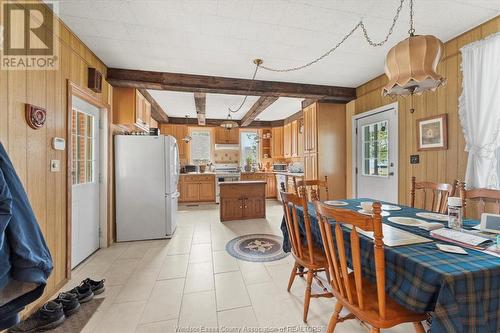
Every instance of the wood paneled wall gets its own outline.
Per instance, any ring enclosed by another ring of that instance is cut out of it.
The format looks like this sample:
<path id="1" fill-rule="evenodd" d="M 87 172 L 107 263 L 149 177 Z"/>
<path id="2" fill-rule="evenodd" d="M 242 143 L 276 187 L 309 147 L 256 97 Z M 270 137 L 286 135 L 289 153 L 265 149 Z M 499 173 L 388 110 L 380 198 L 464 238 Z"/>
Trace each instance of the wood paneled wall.
<path id="1" fill-rule="evenodd" d="M 59 70 L 0 70 L 0 140 L 8 152 L 28 194 L 31 203 L 52 255 L 54 263 L 54 269 L 49 279 L 44 297 L 51 295 L 66 281 L 66 204 L 67 176 L 66 151 L 57 151 L 51 148 L 52 137 L 65 137 L 68 147 L 70 138 L 67 138 L 67 85 L 69 80 L 81 87 L 87 87 L 87 67 L 96 67 L 105 77 L 106 67 L 63 23 L 59 22 L 59 31 L 55 37 L 59 42 Z M 30 129 L 25 120 L 25 103 L 30 103 L 47 109 L 47 121 L 45 126 L 38 130 Z M 96 98 L 108 105 L 111 87 L 104 82 L 102 95 L 93 93 Z M 50 162 L 53 158 L 61 161 L 61 172 L 50 172 Z"/>
<path id="2" fill-rule="evenodd" d="M 438 88 L 436 92 L 428 92 L 413 98 L 414 114 L 410 113 L 411 103 L 411 97 L 398 98 L 399 108 L 399 203 L 404 204 L 409 204 L 409 196 L 412 176 L 416 176 L 417 180 L 423 180 L 452 183 L 456 179 L 464 180 L 467 162 L 467 154 L 464 150 L 465 144 L 463 135 L 458 116 L 458 99 L 461 93 L 462 77 L 460 68 L 461 62 L 460 48 L 467 44 L 484 38 L 492 34 L 500 31 L 500 15 L 493 19 L 445 43 L 445 55 L 438 67 L 438 72 L 448 79 L 446 86 Z M 443 113 L 448 113 L 448 149 L 437 151 L 417 151 L 416 132 L 416 119 Z M 384 74 L 356 88 L 358 97 L 355 101 L 355 113 L 358 114 L 394 102 L 394 98 L 382 97 L 381 90 L 388 80 Z M 420 165 L 410 165 L 409 160 L 411 154 L 420 154 Z M 352 171 L 348 170 L 346 174 L 350 175 Z"/>

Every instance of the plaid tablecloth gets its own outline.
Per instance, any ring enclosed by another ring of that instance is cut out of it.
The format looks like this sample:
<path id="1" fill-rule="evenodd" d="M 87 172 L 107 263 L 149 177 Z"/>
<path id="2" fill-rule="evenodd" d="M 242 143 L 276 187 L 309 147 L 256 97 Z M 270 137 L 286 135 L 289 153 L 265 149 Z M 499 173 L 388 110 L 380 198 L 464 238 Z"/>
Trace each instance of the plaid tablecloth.
<path id="1" fill-rule="evenodd" d="M 467 249 L 468 255 L 453 254 L 440 251 L 436 246 L 436 241 L 429 243 L 385 248 L 386 292 L 399 303 L 407 308 L 416 312 L 431 312 L 432 316 L 431 332 L 489 333 L 500 332 L 500 258 L 479 251 Z M 365 236 L 360 236 L 363 272 L 370 280 L 375 281 L 375 274 L 373 258 L 373 241 Z M 313 239 L 317 246 L 322 246 L 321 236 L 313 205 L 309 204 L 308 208 L 312 226 Z M 388 221 L 386 216 L 382 222 L 430 239 L 429 232 L 419 228 L 402 226 Z M 399 216 L 416 217 L 416 213 L 424 210 L 399 205 L 403 209 L 398 211 L 390 211 L 390 216 Z M 345 201 L 350 204 L 341 208 L 357 210 L 361 201 L 375 201 L 371 199 L 350 199 Z M 281 227 L 284 236 L 283 249 L 287 252 L 291 251 L 286 226 L 283 219 Z M 347 255 L 350 259 L 349 229 L 344 228 Z M 299 210 L 298 214 L 303 228 L 303 212 Z"/>

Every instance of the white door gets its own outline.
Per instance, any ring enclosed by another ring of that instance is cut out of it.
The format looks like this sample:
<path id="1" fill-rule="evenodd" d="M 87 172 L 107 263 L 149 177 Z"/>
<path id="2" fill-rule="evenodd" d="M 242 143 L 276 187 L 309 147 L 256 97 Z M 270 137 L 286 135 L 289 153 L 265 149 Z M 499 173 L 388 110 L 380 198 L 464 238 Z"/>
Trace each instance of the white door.
<path id="1" fill-rule="evenodd" d="M 72 133 L 71 137 L 72 151 L 72 247 L 71 269 L 75 267 L 99 248 L 99 218 L 100 214 L 99 179 L 100 164 L 99 159 L 99 122 L 100 110 L 94 106 L 79 98 L 72 96 Z"/>
<path id="2" fill-rule="evenodd" d="M 368 111 L 364 117 L 361 113 L 355 120 L 356 146 L 356 197 L 361 198 L 370 198 L 394 203 L 398 203 L 398 117 L 396 104 L 369 112 Z"/>

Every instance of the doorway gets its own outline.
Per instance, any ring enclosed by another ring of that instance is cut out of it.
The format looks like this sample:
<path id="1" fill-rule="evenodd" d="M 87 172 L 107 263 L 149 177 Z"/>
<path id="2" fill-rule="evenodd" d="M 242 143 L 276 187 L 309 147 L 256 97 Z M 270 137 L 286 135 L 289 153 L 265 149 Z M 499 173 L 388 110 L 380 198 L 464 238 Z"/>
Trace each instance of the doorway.
<path id="1" fill-rule="evenodd" d="M 72 96 L 71 129 L 72 161 L 71 160 L 72 194 L 71 242 L 72 246 L 71 257 L 71 268 L 75 267 L 99 248 L 100 218 L 100 189 L 99 182 L 101 165 L 100 160 L 100 109 L 77 96 Z"/>
<path id="2" fill-rule="evenodd" d="M 398 203 L 398 102 L 370 111 L 358 115 L 353 118 L 353 142 L 355 142 L 353 155 L 355 159 L 353 174 L 353 180 L 355 197 L 360 198 L 369 198 L 394 203 Z"/>

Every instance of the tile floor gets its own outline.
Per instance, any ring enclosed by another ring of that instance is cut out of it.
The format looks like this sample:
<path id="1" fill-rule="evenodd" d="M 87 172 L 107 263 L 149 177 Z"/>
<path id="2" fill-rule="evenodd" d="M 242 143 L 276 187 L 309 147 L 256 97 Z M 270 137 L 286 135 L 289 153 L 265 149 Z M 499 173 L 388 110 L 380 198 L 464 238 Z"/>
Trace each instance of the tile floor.
<path id="1" fill-rule="evenodd" d="M 62 290 L 68 290 L 87 276 L 96 279 L 106 278 L 105 300 L 86 326 L 84 332 L 124 333 L 129 332 L 238 332 L 260 328 L 269 331 L 285 327 L 291 332 L 323 332 L 334 306 L 334 299 L 312 299 L 307 324 L 302 323 L 303 294 L 305 287 L 304 280 L 297 278 L 290 293 L 285 290 L 293 260 L 291 255 L 279 261 L 264 263 L 252 263 L 235 259 L 225 252 L 225 244 L 234 237 L 252 233 L 269 233 L 281 235 L 280 228 L 282 209 L 278 202 L 267 201 L 267 219 L 263 219 L 220 223 L 218 206 L 210 204 L 195 207 L 179 206 L 179 227 L 171 240 L 162 240 L 120 243 L 98 251 L 73 271 L 72 279 Z M 336 332 L 366 332 L 369 330 L 353 319 L 337 325 Z M 383 332 L 413 332 L 412 326 L 402 325 Z"/>

